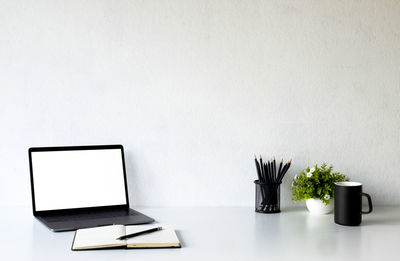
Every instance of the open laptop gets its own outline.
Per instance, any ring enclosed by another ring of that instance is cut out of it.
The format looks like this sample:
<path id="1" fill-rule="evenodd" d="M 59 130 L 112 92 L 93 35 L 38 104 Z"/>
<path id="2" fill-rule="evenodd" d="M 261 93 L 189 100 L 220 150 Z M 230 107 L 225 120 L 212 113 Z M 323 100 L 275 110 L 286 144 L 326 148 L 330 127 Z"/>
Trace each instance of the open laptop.
<path id="1" fill-rule="evenodd" d="M 54 231 L 64 231 L 97 226 L 115 224 L 140 224 L 153 222 L 153 219 L 141 213 L 129 208 L 129 204 L 123 145 L 99 145 L 94 146 L 48 147 L 29 148 L 29 158 L 33 211 L 33 215 Z"/>

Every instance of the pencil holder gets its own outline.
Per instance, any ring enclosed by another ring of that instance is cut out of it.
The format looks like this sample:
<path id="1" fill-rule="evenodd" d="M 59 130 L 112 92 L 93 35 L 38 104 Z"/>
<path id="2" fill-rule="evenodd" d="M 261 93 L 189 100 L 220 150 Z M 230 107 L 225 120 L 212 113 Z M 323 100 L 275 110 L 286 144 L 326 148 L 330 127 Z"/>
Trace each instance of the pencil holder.
<path id="1" fill-rule="evenodd" d="M 261 182 L 258 180 L 254 181 L 256 187 L 255 202 L 255 211 L 261 213 L 280 213 L 280 188 L 281 182 L 277 183 L 267 183 Z"/>

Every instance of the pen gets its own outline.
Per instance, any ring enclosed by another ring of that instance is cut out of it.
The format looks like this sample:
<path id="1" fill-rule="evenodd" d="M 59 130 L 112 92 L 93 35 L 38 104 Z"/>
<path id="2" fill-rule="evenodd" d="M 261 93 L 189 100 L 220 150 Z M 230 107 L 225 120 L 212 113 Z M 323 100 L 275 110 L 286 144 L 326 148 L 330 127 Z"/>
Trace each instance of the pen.
<path id="1" fill-rule="evenodd" d="M 154 228 L 146 230 L 140 232 L 134 233 L 119 237 L 118 239 L 117 237 L 117 240 L 121 240 L 137 236 L 144 234 L 151 233 L 157 231 L 162 230 L 162 227 L 156 227 L 158 228 Z"/>

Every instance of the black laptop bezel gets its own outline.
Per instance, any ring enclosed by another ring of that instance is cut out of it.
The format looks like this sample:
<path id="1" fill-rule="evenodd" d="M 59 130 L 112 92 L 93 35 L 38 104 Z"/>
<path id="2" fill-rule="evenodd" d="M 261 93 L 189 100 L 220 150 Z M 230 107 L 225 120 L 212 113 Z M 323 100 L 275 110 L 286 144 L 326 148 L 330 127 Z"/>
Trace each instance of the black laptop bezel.
<path id="1" fill-rule="evenodd" d="M 123 146 L 120 144 L 115 144 L 111 145 L 93 145 L 71 146 L 43 147 L 33 147 L 29 148 L 28 152 L 29 156 L 30 178 L 31 184 L 32 206 L 34 216 L 40 216 L 69 214 L 76 213 L 92 211 L 98 211 L 120 209 L 129 209 L 129 200 L 126 173 L 124 150 Z M 103 150 L 106 149 L 121 149 L 123 168 L 124 182 L 125 190 L 126 204 L 118 205 L 107 206 L 89 207 L 82 208 L 64 209 L 54 210 L 36 211 L 35 201 L 34 184 L 33 176 L 32 157 L 32 152 L 62 151 L 83 150 Z"/>

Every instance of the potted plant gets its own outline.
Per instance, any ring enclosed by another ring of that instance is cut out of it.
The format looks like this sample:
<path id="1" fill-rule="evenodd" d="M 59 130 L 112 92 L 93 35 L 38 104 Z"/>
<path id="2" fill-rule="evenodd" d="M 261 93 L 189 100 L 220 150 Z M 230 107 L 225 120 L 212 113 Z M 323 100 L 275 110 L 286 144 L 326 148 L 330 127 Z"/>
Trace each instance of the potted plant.
<path id="1" fill-rule="evenodd" d="M 347 177 L 339 172 L 333 172 L 333 166 L 327 166 L 326 162 L 320 166 L 316 165 L 313 167 L 308 167 L 299 174 L 295 176 L 292 185 L 292 190 L 293 200 L 296 201 L 306 200 L 306 205 L 311 214 L 328 214 L 333 210 L 334 202 L 333 204 L 334 196 L 334 182 L 349 181 Z"/>

